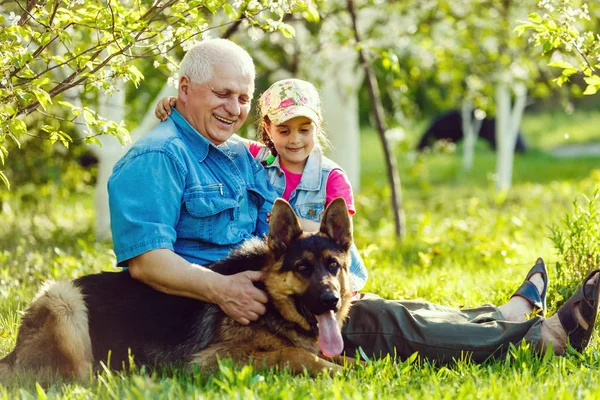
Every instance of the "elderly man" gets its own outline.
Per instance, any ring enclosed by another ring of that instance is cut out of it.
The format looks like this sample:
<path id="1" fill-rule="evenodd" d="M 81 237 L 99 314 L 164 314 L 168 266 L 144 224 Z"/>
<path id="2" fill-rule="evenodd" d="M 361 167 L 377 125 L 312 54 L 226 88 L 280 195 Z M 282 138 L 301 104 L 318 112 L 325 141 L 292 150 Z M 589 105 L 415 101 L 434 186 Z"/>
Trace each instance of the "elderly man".
<path id="1" fill-rule="evenodd" d="M 189 51 L 182 62 L 178 93 L 179 101 L 171 118 L 139 140 L 116 165 L 108 184 L 114 247 L 119 265 L 128 266 L 132 276 L 165 293 L 189 297 L 217 304 L 230 317 L 243 324 L 247 324 L 265 312 L 266 294 L 254 287 L 253 282 L 260 279 L 260 272 L 247 272 L 230 276 L 223 276 L 203 267 L 226 256 L 232 248 L 254 235 L 261 236 L 267 232 L 266 214 L 270 211 L 276 194 L 269 186 L 264 169 L 252 157 L 243 144 L 227 140 L 246 122 L 254 89 L 255 71 L 253 61 L 245 51 L 233 43 L 225 40 L 204 41 Z"/>
<path id="2" fill-rule="evenodd" d="M 260 273 L 246 272 L 230 276 L 220 275 L 203 266 L 225 257 L 231 249 L 252 236 L 262 236 L 268 229 L 266 218 L 276 194 L 268 185 L 265 171 L 252 157 L 243 144 L 230 139 L 246 120 L 254 90 L 254 67 L 251 57 L 240 47 L 226 40 L 203 41 L 188 51 L 181 65 L 177 106 L 170 119 L 160 125 L 135 144 L 117 164 L 109 181 L 109 193 L 114 246 L 118 264 L 129 267 L 132 276 L 165 293 L 193 298 L 217 304 L 227 315 L 244 325 L 256 320 L 265 312 L 266 295 L 252 283 L 261 278 Z M 587 346 L 598 308 L 598 273 L 590 275 L 586 285 L 553 318 L 545 319 L 539 316 L 526 320 L 525 314 L 536 308 L 544 310 L 548 274 L 539 259 L 513 298 L 501 307 L 486 306 L 470 310 L 456 310 L 424 302 L 389 301 L 370 295 L 356 301 L 343 332 L 347 351 L 352 354 L 360 348 L 369 355 L 394 354 L 404 358 L 416 351 L 430 359 L 446 361 L 468 354 L 476 361 L 482 361 L 507 349 L 510 343 L 518 344 L 524 339 L 541 348 L 550 344 L 560 353 L 569 339 L 580 350 Z"/>

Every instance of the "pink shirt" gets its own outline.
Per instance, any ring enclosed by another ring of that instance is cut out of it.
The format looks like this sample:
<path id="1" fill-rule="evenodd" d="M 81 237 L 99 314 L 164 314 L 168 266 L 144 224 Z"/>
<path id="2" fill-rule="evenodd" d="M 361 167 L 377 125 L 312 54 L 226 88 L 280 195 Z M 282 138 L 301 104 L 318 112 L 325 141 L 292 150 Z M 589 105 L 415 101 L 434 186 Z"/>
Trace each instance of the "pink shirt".
<path id="1" fill-rule="evenodd" d="M 355 212 L 355 208 L 353 202 L 353 197 L 351 185 L 343 170 L 338 168 L 331 171 L 328 177 L 326 185 L 326 206 L 337 197 L 343 197 L 347 204 L 349 213 L 354 216 Z M 290 196 L 293 191 L 299 184 L 302 178 L 302 174 L 293 173 L 281 166 L 286 178 L 286 185 L 285 190 L 282 196 L 285 200 L 289 200 Z M 255 158 L 264 145 L 258 142 L 250 141 L 249 146 L 249 150 Z"/>

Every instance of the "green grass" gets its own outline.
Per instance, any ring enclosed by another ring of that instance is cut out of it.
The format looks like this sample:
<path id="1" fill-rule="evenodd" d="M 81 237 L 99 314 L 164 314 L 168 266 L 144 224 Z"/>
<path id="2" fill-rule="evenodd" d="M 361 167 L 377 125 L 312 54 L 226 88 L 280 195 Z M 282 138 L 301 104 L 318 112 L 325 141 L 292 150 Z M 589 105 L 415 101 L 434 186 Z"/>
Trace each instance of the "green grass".
<path id="1" fill-rule="evenodd" d="M 370 272 L 366 289 L 386 297 L 409 299 L 421 298 L 451 306 L 475 306 L 488 302 L 499 304 L 507 300 L 538 256 L 545 257 L 552 278 L 556 276 L 555 267 L 560 258 L 549 237 L 551 224 L 562 226 L 564 215 L 572 213 L 572 201 L 584 194 L 590 195 L 600 180 L 600 159 L 556 159 L 544 152 L 558 142 L 559 132 L 593 123 L 564 117 L 561 126 L 548 115 L 540 115 L 537 122 L 530 120 L 531 142 L 537 149 L 516 159 L 514 187 L 507 195 L 493 191 L 494 154 L 487 151 L 477 153 L 473 172 L 461 172 L 459 154 L 427 155 L 417 159 L 410 155 L 398 153 L 407 223 L 407 239 L 400 243 L 394 240 L 388 189 L 378 139 L 371 130 L 362 135 L 362 188 L 356 199 L 355 236 Z M 61 383 L 43 388 L 26 380 L 7 387 L 0 386 L 0 399 L 29 398 L 100 399 L 193 398 L 450 398 L 513 399 L 517 397 L 558 399 L 597 398 L 600 388 L 600 351 L 597 334 L 591 346 L 583 355 L 571 354 L 566 357 L 536 357 L 525 347 L 513 349 L 505 358 L 478 366 L 465 360 L 441 368 L 417 359 L 393 363 L 388 358 L 347 370 L 339 377 L 292 377 L 285 371 L 264 371 L 224 364 L 218 374 L 211 376 L 169 368 L 151 372 L 143 368 L 127 373 L 104 371 L 85 384 Z M 43 280 L 70 278 L 97 271 L 113 269 L 115 259 L 109 243 L 96 243 L 93 236 L 93 194 L 91 188 L 81 187 L 73 193 L 51 186 L 22 187 L 0 197 L 0 222 L 0 357 L 14 346 L 20 316 Z M 549 293 L 549 308 L 554 309 L 568 294 L 564 291 L 573 287 L 553 279 Z M 552 132 L 554 139 L 540 137 L 544 131 Z"/>

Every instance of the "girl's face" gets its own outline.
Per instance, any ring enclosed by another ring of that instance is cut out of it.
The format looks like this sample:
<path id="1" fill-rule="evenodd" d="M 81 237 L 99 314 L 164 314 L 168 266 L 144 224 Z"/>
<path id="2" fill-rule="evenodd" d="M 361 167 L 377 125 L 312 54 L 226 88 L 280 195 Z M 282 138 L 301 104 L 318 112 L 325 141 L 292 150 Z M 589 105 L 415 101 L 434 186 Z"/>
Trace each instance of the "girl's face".
<path id="1" fill-rule="evenodd" d="M 279 156 L 281 164 L 290 171 L 296 173 L 302 173 L 308 157 L 315 146 L 315 138 L 317 126 L 313 121 L 306 117 L 295 117 L 279 125 L 275 125 L 271 123 L 264 124 Z"/>

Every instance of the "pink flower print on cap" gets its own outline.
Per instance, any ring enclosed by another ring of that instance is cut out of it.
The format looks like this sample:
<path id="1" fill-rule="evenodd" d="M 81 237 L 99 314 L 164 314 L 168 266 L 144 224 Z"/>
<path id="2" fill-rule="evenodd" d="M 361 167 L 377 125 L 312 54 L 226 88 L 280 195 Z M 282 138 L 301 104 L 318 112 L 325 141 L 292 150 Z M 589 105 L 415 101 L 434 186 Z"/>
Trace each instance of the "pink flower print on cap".
<path id="1" fill-rule="evenodd" d="M 281 102 L 277 108 L 279 109 L 281 108 L 288 107 L 294 105 L 294 101 L 291 99 L 286 99 Z"/>

